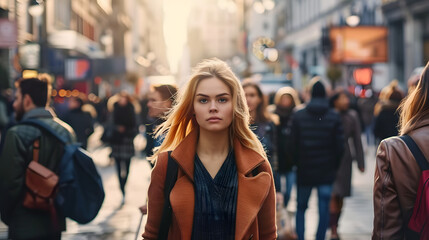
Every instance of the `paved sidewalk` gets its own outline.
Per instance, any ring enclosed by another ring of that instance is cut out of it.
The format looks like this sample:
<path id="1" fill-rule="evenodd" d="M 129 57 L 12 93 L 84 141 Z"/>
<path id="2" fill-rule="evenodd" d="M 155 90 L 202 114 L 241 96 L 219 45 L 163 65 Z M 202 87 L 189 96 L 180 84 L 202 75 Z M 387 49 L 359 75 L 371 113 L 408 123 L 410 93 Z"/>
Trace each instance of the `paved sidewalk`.
<path id="1" fill-rule="evenodd" d="M 371 239 L 372 228 L 373 224 L 373 201 L 372 203 L 373 180 L 375 165 L 375 148 L 373 147 L 367 149 L 365 160 L 366 162 L 366 168 L 364 173 L 361 173 L 358 169 L 355 162 L 353 166 L 352 183 L 352 196 L 345 199 L 341 217 L 339 221 L 339 225 L 338 232 L 342 240 L 364 240 Z M 309 240 L 315 239 L 318 222 L 317 191 L 313 190 L 312 194 L 309 201 L 309 208 L 307 209 L 305 218 L 306 224 L 305 237 Z M 294 214 L 296 211 L 296 188 L 294 188 L 291 198 L 291 202 L 288 206 L 288 211 Z M 330 234 L 328 229 L 326 239 L 330 239 Z M 293 219 L 293 225 L 295 225 L 295 219 Z"/>

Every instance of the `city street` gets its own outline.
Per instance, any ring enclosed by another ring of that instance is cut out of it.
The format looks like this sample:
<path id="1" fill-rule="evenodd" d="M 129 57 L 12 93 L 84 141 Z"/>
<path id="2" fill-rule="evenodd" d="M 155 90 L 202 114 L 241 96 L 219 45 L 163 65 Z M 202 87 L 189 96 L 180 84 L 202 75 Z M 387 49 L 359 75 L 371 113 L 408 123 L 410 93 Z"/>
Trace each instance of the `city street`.
<path id="1" fill-rule="evenodd" d="M 130 174 L 126 188 L 126 201 L 124 206 L 120 206 L 121 198 L 121 194 L 116 174 L 115 166 L 110 161 L 108 156 L 110 149 L 107 147 L 101 147 L 98 139 L 101 133 L 101 129 L 97 128 L 95 133 L 90 139 L 89 149 L 92 150 L 93 157 L 102 176 L 106 195 L 103 205 L 98 215 L 91 223 L 84 225 L 80 225 L 71 220 L 67 220 L 67 231 L 62 234 L 64 240 L 131 240 L 136 238 L 136 232 L 139 230 L 137 239 L 141 239 L 141 235 L 143 231 L 146 219 L 144 216 L 140 227 L 141 214 L 137 208 L 145 203 L 147 190 L 150 178 L 150 167 L 146 160 L 142 158 L 136 157 L 132 159 Z M 375 158 L 374 160 L 375 148 L 369 148 L 366 154 L 366 161 L 367 167 L 365 173 L 360 173 L 355 166 L 353 178 L 353 196 L 345 200 L 343 214 L 340 220 L 339 232 L 342 239 L 351 240 L 359 240 L 370 239 L 372 228 L 373 213 L 372 206 L 372 186 Z M 306 215 L 306 239 L 314 239 L 318 221 L 316 192 L 313 192 L 309 204 L 309 208 Z M 0 222 L 0 239 L 7 239 L 7 229 L 5 225 Z M 290 212 L 295 213 L 296 204 L 295 189 L 288 210 Z M 328 231 L 327 238 L 330 236 Z"/>

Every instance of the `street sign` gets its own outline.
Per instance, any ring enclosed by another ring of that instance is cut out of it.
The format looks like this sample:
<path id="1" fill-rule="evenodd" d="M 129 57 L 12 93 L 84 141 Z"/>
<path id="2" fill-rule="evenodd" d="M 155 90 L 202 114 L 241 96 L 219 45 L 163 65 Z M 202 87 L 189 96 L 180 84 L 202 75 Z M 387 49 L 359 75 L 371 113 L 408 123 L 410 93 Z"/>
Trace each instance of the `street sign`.
<path id="1" fill-rule="evenodd" d="M 0 19 L 0 48 L 7 48 L 16 47 L 17 45 L 17 27 L 15 22 L 7 19 Z"/>

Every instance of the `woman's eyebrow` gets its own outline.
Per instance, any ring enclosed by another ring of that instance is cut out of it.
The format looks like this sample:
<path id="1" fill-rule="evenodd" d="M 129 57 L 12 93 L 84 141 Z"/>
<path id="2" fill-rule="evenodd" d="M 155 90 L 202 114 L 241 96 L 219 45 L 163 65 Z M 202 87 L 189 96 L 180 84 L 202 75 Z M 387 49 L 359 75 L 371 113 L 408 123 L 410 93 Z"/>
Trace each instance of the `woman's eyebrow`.
<path id="1" fill-rule="evenodd" d="M 222 93 L 215 96 L 217 97 L 226 96 L 227 95 L 231 95 L 228 93 Z M 210 96 L 201 93 L 197 93 L 199 94 L 196 94 L 196 96 L 208 97 Z"/>

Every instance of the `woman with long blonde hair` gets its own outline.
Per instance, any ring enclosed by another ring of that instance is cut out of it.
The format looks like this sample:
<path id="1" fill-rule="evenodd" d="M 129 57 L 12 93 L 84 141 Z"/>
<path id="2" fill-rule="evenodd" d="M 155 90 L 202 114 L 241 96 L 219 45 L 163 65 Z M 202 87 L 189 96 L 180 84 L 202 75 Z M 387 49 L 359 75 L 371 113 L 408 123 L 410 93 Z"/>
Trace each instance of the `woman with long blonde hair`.
<path id="1" fill-rule="evenodd" d="M 421 170 L 412 153 L 403 139 L 406 134 L 417 144 L 426 159 L 429 159 L 429 148 L 426 147 L 429 140 L 429 62 L 428 62 L 415 89 L 403 100 L 399 108 L 400 116 L 399 124 L 401 137 L 393 137 L 383 140 L 380 144 L 377 153 L 374 186 L 374 220 L 373 239 L 417 239 L 414 233 L 407 227 L 411 218 L 419 184 L 419 178 L 421 174 Z M 420 239 L 426 239 L 423 235 Z M 423 228 L 427 227 L 424 223 Z"/>
<path id="2" fill-rule="evenodd" d="M 243 90 L 239 81 L 225 62 L 215 58 L 202 61 L 197 65 L 190 79 L 163 123 L 156 134 L 166 134 L 163 143 L 154 153 L 155 166 L 152 172 L 148 195 L 148 217 L 143 239 L 157 239 L 164 209 L 164 189 L 168 160 L 168 152 L 171 151 L 171 157 L 178 165 L 177 179 L 169 195 L 168 194 L 172 212 L 171 223 L 168 227 L 168 239 L 276 239 L 275 210 L 275 192 L 271 168 L 267 160 L 263 147 L 249 127 L 249 113 Z"/>

